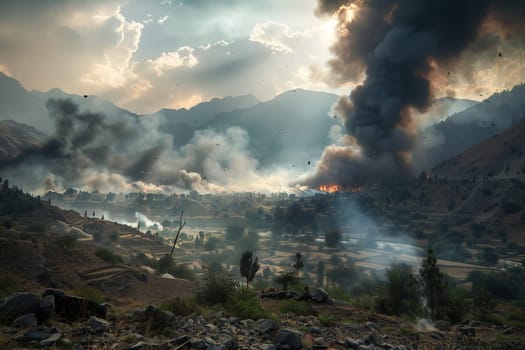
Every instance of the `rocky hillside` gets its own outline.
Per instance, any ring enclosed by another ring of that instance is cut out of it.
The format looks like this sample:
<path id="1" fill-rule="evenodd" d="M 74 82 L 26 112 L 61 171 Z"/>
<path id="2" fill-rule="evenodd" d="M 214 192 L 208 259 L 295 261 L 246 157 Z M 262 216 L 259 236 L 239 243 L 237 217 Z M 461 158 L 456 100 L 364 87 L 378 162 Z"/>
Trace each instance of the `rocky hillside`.
<path id="1" fill-rule="evenodd" d="M 7 349 L 51 347 L 61 349 L 196 349 L 232 349 L 293 349 L 357 349 L 361 350 L 452 349 L 520 349 L 525 339 L 523 334 L 512 328 L 471 321 L 452 327 L 447 322 L 441 321 L 433 325 L 424 320 L 416 324 L 389 317 L 378 315 L 343 304 L 312 304 L 308 305 L 320 316 L 277 313 L 271 318 L 253 320 L 241 318 L 210 310 L 188 314 L 173 313 L 150 305 L 143 308 L 122 310 L 114 309 L 87 299 L 70 296 L 58 290 L 47 290 L 41 296 L 31 293 L 16 293 L 0 302 L 3 325 L 0 329 L 0 346 Z M 264 307 L 271 309 L 273 301 L 260 300 Z"/>
<path id="2" fill-rule="evenodd" d="M 14 158 L 20 155 L 25 150 L 33 148 L 35 149 L 43 146 L 47 138 L 47 135 L 28 125 L 11 120 L 0 120 L 0 161 Z"/>

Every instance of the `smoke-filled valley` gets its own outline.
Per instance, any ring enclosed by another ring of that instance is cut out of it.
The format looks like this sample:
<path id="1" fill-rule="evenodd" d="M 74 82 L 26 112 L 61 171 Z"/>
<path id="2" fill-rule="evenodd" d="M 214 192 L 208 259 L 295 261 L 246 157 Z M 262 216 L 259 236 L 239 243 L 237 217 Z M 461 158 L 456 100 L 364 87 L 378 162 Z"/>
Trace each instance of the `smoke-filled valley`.
<path id="1" fill-rule="evenodd" d="M 0 215 L 0 348 L 119 349 L 438 349 L 461 348 L 519 349 L 525 341 L 525 64 L 525 4 L 511 0 L 455 1 L 355 0 L 291 0 L 285 4 L 272 0 L 262 9 L 249 2 L 160 1 L 156 3 L 117 0 L 109 2 L 38 4 L 8 1 L 0 6 Z"/>

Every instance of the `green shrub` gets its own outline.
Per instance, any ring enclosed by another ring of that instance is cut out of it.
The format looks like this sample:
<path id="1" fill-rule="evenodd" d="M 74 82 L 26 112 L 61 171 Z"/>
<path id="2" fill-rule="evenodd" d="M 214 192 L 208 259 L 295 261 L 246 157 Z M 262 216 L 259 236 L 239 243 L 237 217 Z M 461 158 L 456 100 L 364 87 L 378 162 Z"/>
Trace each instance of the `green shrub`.
<path id="1" fill-rule="evenodd" d="M 256 320 L 267 316 L 267 312 L 263 309 L 261 305 L 260 300 L 256 294 L 251 292 L 242 291 L 238 290 L 231 296 L 227 300 L 223 305 L 226 311 L 234 316 L 239 317 L 245 319 L 252 319 Z"/>
<path id="2" fill-rule="evenodd" d="M 332 327 L 336 325 L 337 321 L 336 317 L 333 315 L 329 313 L 320 313 L 317 317 L 321 325 L 325 327 Z"/>
<path id="3" fill-rule="evenodd" d="M 203 310 L 197 299 L 194 297 L 186 298 L 182 298 L 178 296 L 173 299 L 169 301 L 162 304 L 161 307 L 163 309 L 171 312 L 175 315 L 180 316 L 185 316 L 189 315 L 193 313 L 197 313 L 201 314 Z"/>
<path id="4" fill-rule="evenodd" d="M 313 315 L 317 315 L 317 311 L 313 308 L 311 304 L 305 302 L 293 300 L 286 300 L 281 302 L 279 308 L 280 312 L 285 313 L 292 313 L 296 315 L 304 316 Z"/>
<path id="5" fill-rule="evenodd" d="M 55 239 L 54 242 L 56 245 L 62 248 L 68 249 L 72 248 L 76 245 L 78 241 L 77 238 L 71 235 L 67 234 L 67 235 L 62 236 Z"/>
<path id="6" fill-rule="evenodd" d="M 14 277 L 6 275 L 2 275 L 1 277 L 0 275 L 0 298 L 4 298 L 4 297 L 8 296 L 16 291 L 18 287 L 18 282 Z"/>
<path id="7" fill-rule="evenodd" d="M 99 257 L 105 261 L 110 263 L 112 264 L 116 264 L 123 263 L 123 259 L 122 256 L 115 254 L 111 251 L 105 248 L 98 248 L 95 253 L 95 255 Z"/>
<path id="8" fill-rule="evenodd" d="M 238 291 L 240 287 L 238 282 L 234 280 L 233 276 L 220 264 L 211 264 L 205 267 L 205 274 L 197 291 L 197 295 L 200 301 L 208 305 L 212 305 L 226 302 L 228 298 L 234 295 Z"/>
<path id="9" fill-rule="evenodd" d="M 89 286 L 83 286 L 85 287 L 80 287 L 76 288 L 73 292 L 73 295 L 84 298 L 94 301 L 98 303 L 102 303 L 106 300 L 102 291 L 96 288 Z"/>
<path id="10" fill-rule="evenodd" d="M 27 230 L 31 232 L 38 233 L 45 233 L 47 229 L 46 225 L 42 223 L 34 223 L 30 225 Z"/>
<path id="11" fill-rule="evenodd" d="M 194 280 L 195 276 L 194 272 L 190 270 L 187 266 L 180 264 L 176 264 L 172 258 L 167 255 L 160 259 L 157 263 L 156 268 L 158 273 L 161 274 L 168 273 L 174 277 L 179 278 Z"/>

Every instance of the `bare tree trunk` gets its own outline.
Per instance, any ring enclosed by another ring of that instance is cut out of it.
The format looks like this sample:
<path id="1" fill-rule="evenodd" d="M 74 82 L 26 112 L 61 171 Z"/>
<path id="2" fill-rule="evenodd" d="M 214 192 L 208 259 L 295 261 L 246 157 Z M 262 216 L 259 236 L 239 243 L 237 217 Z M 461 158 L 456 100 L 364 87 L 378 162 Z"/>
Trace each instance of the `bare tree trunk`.
<path id="1" fill-rule="evenodd" d="M 179 228 L 175 237 L 175 238 L 169 257 L 172 258 L 173 253 L 181 231 L 186 224 L 185 220 L 183 223 L 183 213 L 184 211 L 182 209 L 180 216 L 179 224 Z"/>

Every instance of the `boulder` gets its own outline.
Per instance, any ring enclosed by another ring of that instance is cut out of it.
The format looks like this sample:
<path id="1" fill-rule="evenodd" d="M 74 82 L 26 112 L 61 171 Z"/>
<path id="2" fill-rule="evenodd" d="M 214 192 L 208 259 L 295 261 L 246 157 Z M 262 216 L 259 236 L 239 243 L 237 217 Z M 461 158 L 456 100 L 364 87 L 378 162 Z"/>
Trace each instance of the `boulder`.
<path id="1" fill-rule="evenodd" d="M 21 338 L 25 341 L 40 341 L 45 339 L 51 336 L 52 332 L 46 328 L 40 327 L 36 327 L 29 329 Z"/>
<path id="2" fill-rule="evenodd" d="M 37 316 L 38 323 L 42 323 L 45 322 L 53 317 L 55 306 L 55 299 L 53 295 L 45 295 L 40 302 L 38 312 L 36 316 Z"/>
<path id="3" fill-rule="evenodd" d="M 329 302 L 330 298 L 328 293 L 322 288 L 317 288 L 313 296 L 313 300 L 320 303 L 324 303 Z"/>
<path id="4" fill-rule="evenodd" d="M 257 328 L 259 332 L 260 333 L 264 335 L 270 334 L 277 330 L 277 322 L 271 319 L 259 319 L 257 322 Z"/>
<path id="5" fill-rule="evenodd" d="M 25 315 L 20 316 L 13 321 L 12 326 L 15 328 L 29 328 L 36 327 L 38 322 L 34 313 L 30 313 Z"/>
<path id="6" fill-rule="evenodd" d="M 54 297 L 55 311 L 57 315 L 71 321 L 73 321 L 86 318 L 92 315 L 103 318 L 105 318 L 107 314 L 107 307 L 87 299 L 79 297 L 66 295 L 63 291 L 59 290 L 49 289 L 44 292 L 44 297 L 51 295 Z"/>
<path id="7" fill-rule="evenodd" d="M 470 337 L 475 337 L 476 335 L 476 329 L 472 327 L 465 326 L 461 326 L 457 328 L 458 333 Z"/>
<path id="8" fill-rule="evenodd" d="M 380 345 L 383 341 L 383 339 L 378 335 L 374 333 L 370 333 L 369 335 L 365 337 L 364 342 L 365 345 Z"/>
<path id="9" fill-rule="evenodd" d="M 367 322 L 366 325 L 370 330 L 374 330 L 378 332 L 381 332 L 381 330 L 380 326 L 373 322 Z"/>
<path id="10" fill-rule="evenodd" d="M 56 333 L 49 336 L 49 337 L 40 341 L 40 346 L 43 347 L 47 347 L 52 346 L 57 342 L 59 341 L 62 336 L 62 334 L 58 333 Z"/>
<path id="11" fill-rule="evenodd" d="M 289 328 L 281 328 L 278 333 L 277 340 L 278 344 L 282 346 L 287 346 L 293 350 L 297 350 L 303 347 L 303 342 L 304 334 L 297 330 Z"/>
<path id="12" fill-rule="evenodd" d="M 99 317 L 91 316 L 86 323 L 87 326 L 90 327 L 92 332 L 96 334 L 104 333 L 105 332 L 109 330 L 109 324 L 106 320 L 98 318 Z"/>
<path id="13" fill-rule="evenodd" d="M 347 348 L 356 349 L 358 348 L 360 344 L 359 343 L 358 341 L 349 337 L 348 336 L 345 340 L 345 344 Z"/>
<path id="14" fill-rule="evenodd" d="M 11 322 L 17 318 L 26 314 L 32 313 L 36 315 L 39 309 L 40 298 L 37 294 L 31 293 L 16 293 L 3 300 L 0 304 L 0 318 L 7 321 Z"/>
<path id="15" fill-rule="evenodd" d="M 450 331 L 450 322 L 445 320 L 437 320 L 436 322 L 435 320 L 434 327 L 437 329 L 441 331 Z"/>
<path id="16" fill-rule="evenodd" d="M 140 321 L 147 322 L 151 322 L 151 326 L 155 329 L 159 329 L 160 330 L 172 325 L 176 319 L 174 315 L 170 312 L 161 310 L 151 304 L 145 308 L 134 313 L 134 318 Z M 188 319 L 189 327 L 190 328 L 193 323 L 193 319 Z"/>

